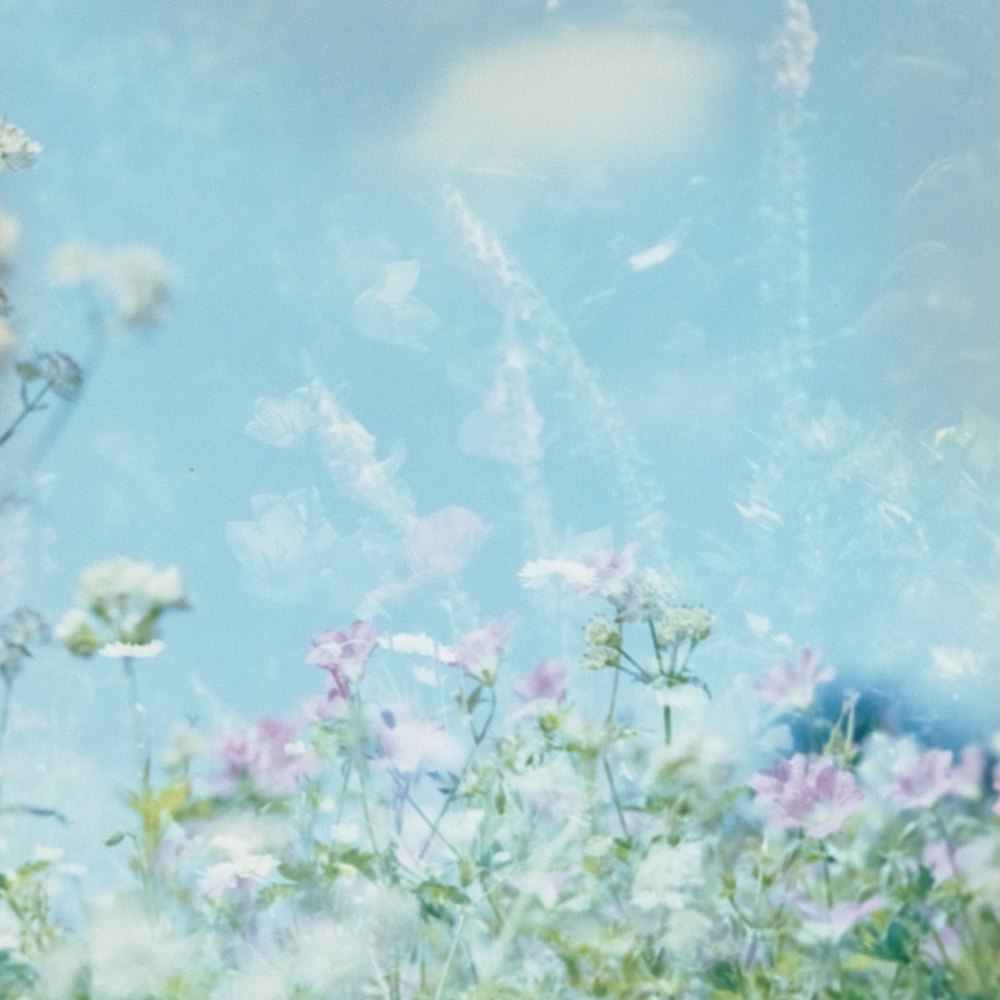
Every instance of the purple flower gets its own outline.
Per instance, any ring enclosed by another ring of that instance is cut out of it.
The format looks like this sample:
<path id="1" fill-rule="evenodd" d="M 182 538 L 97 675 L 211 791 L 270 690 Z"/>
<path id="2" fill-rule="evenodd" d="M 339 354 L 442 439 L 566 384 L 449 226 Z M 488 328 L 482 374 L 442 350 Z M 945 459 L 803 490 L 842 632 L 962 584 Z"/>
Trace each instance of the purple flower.
<path id="1" fill-rule="evenodd" d="M 243 781 L 247 781 L 254 792 L 267 796 L 286 796 L 294 793 L 301 782 L 319 771 L 320 762 L 313 752 L 298 738 L 299 726 L 297 719 L 263 718 L 252 729 L 232 729 L 224 733 L 217 749 L 226 768 L 220 780 L 220 792 L 230 793 Z"/>
<path id="2" fill-rule="evenodd" d="M 331 700 L 350 698 L 350 684 L 359 682 L 365 665 L 377 643 L 374 626 L 369 622 L 355 620 L 346 631 L 329 630 L 314 638 L 304 660 L 329 671 L 332 681 L 329 696 Z"/>
<path id="3" fill-rule="evenodd" d="M 786 661 L 775 663 L 754 684 L 754 696 L 760 701 L 785 709 L 806 709 L 813 703 L 816 685 L 832 681 L 836 674 L 832 667 L 820 668 L 818 656 L 809 649 L 804 649 L 798 665 Z"/>
<path id="4" fill-rule="evenodd" d="M 757 803 L 771 807 L 767 822 L 771 828 L 802 828 L 808 836 L 820 838 L 837 832 L 846 820 L 863 805 L 864 795 L 850 772 L 840 770 L 831 759 L 825 757 L 813 760 L 802 754 L 796 754 L 789 760 L 779 759 L 770 771 L 757 772 L 748 783 L 757 794 Z"/>
<path id="5" fill-rule="evenodd" d="M 971 744 L 963 750 L 959 764 L 953 764 L 953 752 L 940 749 L 930 749 L 921 754 L 913 752 L 903 753 L 892 765 L 891 771 L 894 781 L 881 787 L 880 792 L 883 797 L 903 809 L 932 807 L 941 797 L 952 795 L 968 798 L 979 797 L 985 762 L 982 748 Z"/>
<path id="6" fill-rule="evenodd" d="M 523 702 L 527 703 L 543 699 L 561 703 L 566 697 L 566 684 L 567 670 L 554 660 L 547 659 L 539 662 L 531 672 L 520 677 L 513 685 L 514 694 Z"/>
<path id="7" fill-rule="evenodd" d="M 510 635 L 510 624 L 502 621 L 493 621 L 482 627 L 465 634 L 447 653 L 449 664 L 461 669 L 475 679 L 491 685 L 496 677 L 498 667 Z"/>

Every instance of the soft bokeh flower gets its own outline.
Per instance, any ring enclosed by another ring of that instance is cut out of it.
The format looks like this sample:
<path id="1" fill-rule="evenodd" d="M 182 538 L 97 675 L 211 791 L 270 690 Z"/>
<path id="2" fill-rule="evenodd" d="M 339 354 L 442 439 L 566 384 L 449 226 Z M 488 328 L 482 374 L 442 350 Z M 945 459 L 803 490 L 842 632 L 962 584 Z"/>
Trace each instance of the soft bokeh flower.
<path id="1" fill-rule="evenodd" d="M 789 760 L 779 759 L 770 771 L 759 772 L 752 776 L 748 785 L 757 793 L 756 803 L 769 808 L 767 822 L 773 828 L 802 828 L 808 836 L 820 838 L 836 833 L 848 818 L 860 809 L 864 802 L 864 792 L 858 787 L 853 774 L 839 769 L 830 758 L 811 759 L 804 754 L 796 754 Z"/>
<path id="2" fill-rule="evenodd" d="M 274 855 L 253 850 L 245 840 L 236 836 L 217 835 L 210 840 L 210 847 L 222 858 L 205 869 L 198 880 L 197 891 L 202 898 L 214 903 L 221 903 L 232 897 L 244 900 L 264 886 L 279 867 L 279 860 Z"/>
<path id="3" fill-rule="evenodd" d="M 67 611 L 54 628 L 54 634 L 76 655 L 87 658 L 100 650 L 105 656 L 141 658 L 158 655 L 163 647 L 159 640 L 159 622 L 165 611 L 189 608 L 189 602 L 178 570 L 174 566 L 157 570 L 152 563 L 125 558 L 115 558 L 91 565 L 81 573 L 77 591 L 78 606 Z"/>
<path id="4" fill-rule="evenodd" d="M 513 692 L 523 702 L 542 700 L 552 701 L 558 704 L 564 701 L 567 695 L 566 680 L 568 673 L 565 667 L 554 660 L 546 659 L 539 662 L 531 672 L 520 677 L 513 683 Z"/>
<path id="5" fill-rule="evenodd" d="M 798 664 L 785 661 L 775 663 L 758 679 L 754 686 L 755 697 L 780 709 L 806 709 L 813 703 L 817 685 L 833 681 L 836 671 L 831 667 L 820 667 L 819 657 L 810 649 L 805 649 Z"/>
<path id="6" fill-rule="evenodd" d="M 330 698 L 349 699 L 352 686 L 360 680 L 365 666 L 372 652 L 378 644 L 374 627 L 370 622 L 355 620 L 346 631 L 331 629 L 314 638 L 305 657 L 306 661 L 328 671 L 331 677 Z"/>
<path id="7" fill-rule="evenodd" d="M 488 685 L 494 683 L 499 665 L 509 638 L 511 627 L 509 622 L 495 620 L 462 636 L 449 650 L 453 659 L 450 664 L 461 669 L 471 677 Z"/>
<path id="8" fill-rule="evenodd" d="M 32 139 L 25 131 L 9 122 L 5 118 L 0 118 L 0 172 L 6 169 L 13 170 L 24 169 L 32 166 L 42 151 L 42 145 Z"/>
<path id="9" fill-rule="evenodd" d="M 704 856 L 704 846 L 701 841 L 690 840 L 674 845 L 663 843 L 654 844 L 635 870 L 631 898 L 632 904 L 645 911 L 657 907 L 680 908 L 690 902 L 692 893 L 704 886 L 703 860 Z"/>
<path id="10" fill-rule="evenodd" d="M 985 764 L 983 750 L 975 745 L 964 747 L 959 764 L 954 763 L 953 752 L 934 748 L 918 754 L 913 743 L 900 743 L 900 751 L 891 767 L 892 781 L 882 786 L 880 792 L 884 799 L 904 809 L 932 807 L 941 797 L 953 795 L 966 798 L 979 798 Z"/>
<path id="11" fill-rule="evenodd" d="M 300 720 L 285 718 L 263 718 L 252 728 L 231 727 L 224 730 L 218 742 L 217 750 L 225 769 L 218 782 L 220 790 L 226 794 L 236 791 L 243 782 L 248 783 L 250 790 L 259 795 L 282 797 L 292 795 L 303 781 L 317 773 L 321 764 L 313 752 L 299 740 Z"/>

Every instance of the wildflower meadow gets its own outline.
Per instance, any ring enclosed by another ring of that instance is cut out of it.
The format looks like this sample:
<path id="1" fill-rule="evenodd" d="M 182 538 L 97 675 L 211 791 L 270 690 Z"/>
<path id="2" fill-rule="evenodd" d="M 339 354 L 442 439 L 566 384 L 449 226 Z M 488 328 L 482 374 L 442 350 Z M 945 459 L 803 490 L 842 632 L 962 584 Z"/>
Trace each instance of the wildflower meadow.
<path id="1" fill-rule="evenodd" d="M 141 371 L 146 335 L 169 319 L 175 267 L 147 244 L 66 241 L 49 257 L 46 292 L 73 302 L 39 338 L 13 290 L 22 221 L 0 207 L 0 596 L 8 610 L 0 625 L 0 1000 L 997 1000 L 1000 989 L 1000 735 L 977 723 L 923 729 L 905 677 L 879 699 L 857 663 L 839 664 L 805 630 L 789 635 L 767 597 L 778 592 L 804 623 L 824 605 L 839 609 L 838 629 L 861 636 L 875 610 L 862 589 L 876 554 L 903 553 L 881 592 L 891 626 L 871 657 L 916 656 L 916 620 L 939 615 L 948 625 L 931 649 L 934 677 L 948 684 L 979 675 L 997 621 L 1000 506 L 992 502 L 1000 422 L 971 406 L 958 421 L 921 436 L 786 389 L 813 363 L 804 134 L 818 36 L 803 0 L 786 0 L 761 62 L 776 109 L 764 156 L 774 175 L 761 302 L 786 323 L 779 347 L 765 356 L 774 430 L 730 507 L 745 549 L 705 532 L 681 542 L 707 550 L 705 584 L 667 557 L 676 528 L 621 409 L 586 360 L 587 347 L 460 187 L 448 182 L 434 204 L 455 259 L 501 322 L 485 370 L 454 376 L 477 400 L 456 424 L 455 445 L 470 462 L 499 464 L 511 488 L 496 504 L 517 521 L 476 602 L 455 582 L 495 531 L 445 474 L 423 493 L 402 480 L 403 447 L 388 449 L 346 403 L 339 368 L 303 362 L 310 375 L 281 396 L 261 390 L 239 429 L 260 477 L 229 508 L 220 531 L 253 608 L 317 603 L 327 618 L 295 635 L 279 667 L 291 693 L 255 718 L 230 709 L 208 689 L 212 658 L 165 673 L 174 637 L 191 621 L 231 652 L 239 687 L 254 688 L 253 635 L 229 635 L 197 588 L 207 557 L 189 548 L 163 561 L 89 523 L 82 531 L 107 550 L 99 560 L 51 573 L 44 538 L 48 453 L 80 409 L 108 352 L 124 343 Z M 426 264 L 400 251 L 351 299 L 347 320 L 381 350 L 424 360 L 441 325 Z M 54 796 L 23 748 L 34 738 L 82 786 L 56 696 L 94 711 L 111 764 L 96 807 Z M 553 438 L 564 456 L 587 456 L 594 480 L 572 485 L 624 510 L 629 527 L 567 536 L 560 526 L 568 502 L 550 488 L 541 466 Z M 650 59 L 669 56 L 684 87 L 708 64 L 713 82 L 689 100 L 709 104 L 725 77 L 722 54 L 656 37 Z M 43 145 L 12 121 L 0 117 L 0 181 L 45 161 Z M 581 53 L 628 50 L 630 34 L 559 34 L 550 61 L 573 70 Z M 625 253 L 629 281 L 673 258 L 694 223 L 686 219 L 650 248 Z M 429 133 L 456 156 L 497 129 L 490 101 L 454 136 L 438 123 Z M 55 616 L 20 600 L 31 574 L 62 602 Z M 354 575 L 354 613 L 330 613 L 339 577 Z M 372 396 L 414 418 L 390 391 L 381 354 Z M 520 40 L 496 72 L 542 59 Z M 336 532 L 323 506 L 352 511 L 357 530 Z M 630 24 L 662 24 L 662 10 L 632 4 Z M 983 630 L 966 636 L 957 608 L 976 607 Z M 174 712 L 172 696 L 187 683 L 199 710 Z M 920 497 L 939 489 L 941 518 L 922 517 Z M 236 479 L 221 458 L 217 469 L 186 468 L 183 475 Z M 72 318 L 86 330 L 70 350 L 57 338 Z M 474 93 L 481 71 L 469 63 L 452 75 Z M 152 396 L 157 374 L 150 370 L 127 391 Z M 308 462 L 337 500 L 297 474 Z M 738 582 L 716 604 L 712 588 L 722 577 Z M 589 295 L 588 308 L 617 294 L 612 284 Z M 541 145 L 546 115 L 525 132 Z M 555 399 L 563 416 L 551 423 L 544 402 Z M 412 160 L 423 155 L 418 135 L 404 149 Z M 641 149 L 654 141 L 629 118 Z M 452 114 L 444 96 L 427 114 Z M 415 359 L 406 376 L 429 379 Z"/>

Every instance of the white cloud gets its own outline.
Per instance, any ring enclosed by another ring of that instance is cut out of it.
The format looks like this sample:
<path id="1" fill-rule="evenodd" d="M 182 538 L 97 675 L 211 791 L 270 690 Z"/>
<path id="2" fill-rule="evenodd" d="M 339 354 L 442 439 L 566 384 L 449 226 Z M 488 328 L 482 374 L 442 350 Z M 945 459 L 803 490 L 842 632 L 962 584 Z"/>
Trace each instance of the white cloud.
<path id="1" fill-rule="evenodd" d="M 709 138 L 718 125 L 718 109 L 729 75 L 729 59 L 718 46 L 664 33 L 639 32 L 623 28 L 572 30 L 544 40 L 520 40 L 470 55 L 441 80 L 412 121 L 402 144 L 405 159 L 435 166 L 464 167 L 516 160 L 533 169 L 549 169 L 627 165 L 685 154 Z"/>

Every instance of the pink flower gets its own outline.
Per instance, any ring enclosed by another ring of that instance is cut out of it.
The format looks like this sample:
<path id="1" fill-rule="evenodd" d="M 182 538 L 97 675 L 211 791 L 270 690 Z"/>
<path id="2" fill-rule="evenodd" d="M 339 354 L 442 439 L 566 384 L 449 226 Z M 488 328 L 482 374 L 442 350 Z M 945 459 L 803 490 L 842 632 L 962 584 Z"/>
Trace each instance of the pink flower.
<path id="1" fill-rule="evenodd" d="M 510 635 L 510 624 L 503 621 L 493 621 L 484 626 L 466 633 L 447 653 L 448 658 L 446 662 L 463 670 L 473 678 L 487 684 L 492 684 L 496 677 L 498 667 Z"/>
<path id="2" fill-rule="evenodd" d="M 546 659 L 539 662 L 531 672 L 519 678 L 513 685 L 514 694 L 524 703 L 545 699 L 557 703 L 564 701 L 567 692 L 565 683 L 568 671 L 555 660 Z"/>
<path id="3" fill-rule="evenodd" d="M 783 709 L 806 709 L 813 703 L 816 685 L 834 680 L 835 671 L 831 666 L 820 669 L 818 656 L 809 649 L 804 649 L 798 666 L 787 661 L 773 664 L 754 684 L 754 694 L 757 699 Z"/>
<path id="4" fill-rule="evenodd" d="M 757 794 L 757 803 L 771 807 L 767 822 L 772 828 L 801 828 L 811 837 L 825 837 L 838 831 L 846 820 L 863 805 L 864 795 L 850 772 L 842 771 L 828 758 L 813 760 L 802 754 L 796 754 L 789 760 L 779 759 L 770 771 L 759 772 L 751 778 L 749 785 Z"/>
<path id="5" fill-rule="evenodd" d="M 925 846 L 921 856 L 921 863 L 931 870 L 935 884 L 959 876 L 956 859 L 947 841 L 942 838 L 929 843 Z"/>
<path id="6" fill-rule="evenodd" d="M 930 749 L 921 754 L 906 751 L 892 764 L 891 771 L 894 781 L 879 789 L 883 797 L 903 809 L 932 807 L 941 797 L 952 795 L 975 799 L 980 793 L 985 762 L 982 748 L 971 744 L 963 750 L 959 764 L 953 765 L 953 752 L 940 749 Z"/>
<path id="7" fill-rule="evenodd" d="M 350 684 L 359 682 L 365 664 L 377 644 L 374 626 L 369 622 L 355 620 L 346 631 L 330 630 L 313 639 L 305 657 L 306 662 L 314 664 L 329 672 L 332 680 L 329 696 L 331 700 L 350 698 Z"/>
<path id="8" fill-rule="evenodd" d="M 290 719 L 264 718 L 253 729 L 231 730 L 224 733 L 217 748 L 225 766 L 225 771 L 220 780 L 220 791 L 230 793 L 243 781 L 247 781 L 254 792 L 267 796 L 285 796 L 293 794 L 301 782 L 319 771 L 320 762 L 313 752 L 297 738 L 299 729 L 298 721 Z"/>

